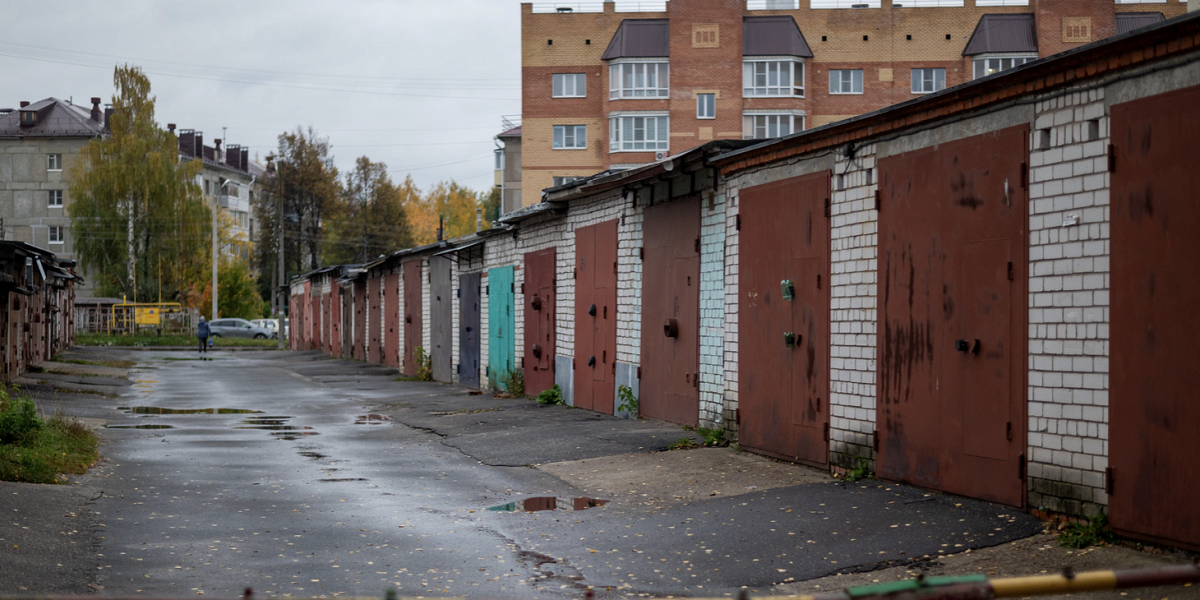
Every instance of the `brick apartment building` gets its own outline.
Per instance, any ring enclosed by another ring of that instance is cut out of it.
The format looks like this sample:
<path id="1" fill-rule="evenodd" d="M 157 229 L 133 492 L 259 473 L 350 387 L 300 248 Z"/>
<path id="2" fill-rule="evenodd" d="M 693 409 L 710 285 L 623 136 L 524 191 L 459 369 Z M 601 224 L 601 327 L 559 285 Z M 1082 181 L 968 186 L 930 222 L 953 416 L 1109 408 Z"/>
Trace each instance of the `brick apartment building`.
<path id="1" fill-rule="evenodd" d="M 522 4 L 522 47 L 521 206 L 540 202 L 542 190 L 582 176 L 644 164 L 716 139 L 773 138 L 847 119 L 1182 14 L 1188 5 L 1178 0 L 1147 4 L 1115 3 L 1111 0 L 863 0 L 862 4 L 836 0 L 671 0 L 667 2 Z M 659 12 L 620 12 L 627 8 Z"/>

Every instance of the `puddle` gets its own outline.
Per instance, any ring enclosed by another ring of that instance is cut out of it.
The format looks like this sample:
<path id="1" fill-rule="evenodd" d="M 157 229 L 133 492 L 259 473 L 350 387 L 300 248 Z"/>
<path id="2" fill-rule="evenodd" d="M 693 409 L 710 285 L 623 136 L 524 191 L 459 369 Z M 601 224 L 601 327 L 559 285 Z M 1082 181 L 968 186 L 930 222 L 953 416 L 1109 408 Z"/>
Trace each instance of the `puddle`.
<path id="1" fill-rule="evenodd" d="M 153 424 L 129 425 L 109 425 L 105 424 L 103 428 L 120 429 L 174 429 L 173 425 Z"/>
<path id="2" fill-rule="evenodd" d="M 314 431 L 298 431 L 296 432 L 272 432 L 271 435 L 280 440 L 297 440 L 307 436 L 319 435 L 319 433 Z"/>
<path id="3" fill-rule="evenodd" d="M 519 511 L 532 512 L 550 510 L 569 510 L 578 511 L 607 504 L 607 500 L 584 497 L 570 498 L 554 497 L 533 497 L 506 504 L 490 507 L 486 510 L 492 511 L 513 512 Z"/>
<path id="4" fill-rule="evenodd" d="M 368 481 L 368 478 L 327 478 L 318 480 L 320 482 L 353 482 Z"/>
<path id="5" fill-rule="evenodd" d="M 390 420 L 390 418 L 384 415 L 376 413 L 369 413 L 369 414 L 357 416 L 354 423 L 360 425 L 364 424 L 371 425 L 375 425 L 382 424 Z"/>
<path id="6" fill-rule="evenodd" d="M 319 460 L 327 457 L 328 456 L 317 452 L 306 451 L 298 453 L 302 456 L 316 460 Z"/>
<path id="7" fill-rule="evenodd" d="M 261 414 L 261 411 L 246 409 L 224 408 L 184 409 L 177 409 L 149 406 L 117 407 L 124 412 L 134 414 L 151 414 L 170 415 L 193 414 Z"/>

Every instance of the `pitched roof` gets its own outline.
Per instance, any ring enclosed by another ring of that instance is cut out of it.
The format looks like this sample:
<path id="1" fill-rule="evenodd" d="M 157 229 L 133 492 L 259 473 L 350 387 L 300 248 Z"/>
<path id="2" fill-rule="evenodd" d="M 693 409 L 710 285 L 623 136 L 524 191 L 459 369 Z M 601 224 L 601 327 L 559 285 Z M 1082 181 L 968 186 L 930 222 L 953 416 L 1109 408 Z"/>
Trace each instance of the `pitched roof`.
<path id="1" fill-rule="evenodd" d="M 522 127 L 518 125 L 499 134 L 495 137 L 521 137 Z"/>
<path id="2" fill-rule="evenodd" d="M 669 19 L 624 19 L 618 28 L 603 55 L 601 60 L 610 60 L 622 58 L 642 58 L 665 57 L 669 56 Z"/>
<path id="3" fill-rule="evenodd" d="M 1038 53 L 1035 17 L 1033 13 L 1021 13 L 1017 14 L 983 14 L 963 52 L 963 57 L 990 53 L 1013 52 Z"/>
<path id="4" fill-rule="evenodd" d="M 102 123 L 94 121 L 90 118 L 90 109 L 74 105 L 68 102 L 51 97 L 4 114 L 0 114 L 0 137 L 95 137 L 104 133 L 104 127 Z M 23 111 L 34 111 L 38 113 L 37 121 L 33 126 L 22 127 L 20 120 Z"/>
<path id="5" fill-rule="evenodd" d="M 1159 12 L 1129 12 L 1129 13 L 1116 13 L 1116 33 L 1121 34 L 1159 23 L 1165 20 L 1163 13 Z"/>
<path id="6" fill-rule="evenodd" d="M 789 15 L 779 15 L 775 16 L 743 17 L 743 56 L 791 56 L 812 58 L 813 55 L 794 18 Z"/>

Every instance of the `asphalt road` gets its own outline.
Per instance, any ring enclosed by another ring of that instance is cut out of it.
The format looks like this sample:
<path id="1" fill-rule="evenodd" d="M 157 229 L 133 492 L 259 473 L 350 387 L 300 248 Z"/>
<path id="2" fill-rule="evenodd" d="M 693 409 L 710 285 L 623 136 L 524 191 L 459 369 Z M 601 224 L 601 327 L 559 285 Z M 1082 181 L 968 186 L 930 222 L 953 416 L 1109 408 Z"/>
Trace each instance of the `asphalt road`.
<path id="1" fill-rule="evenodd" d="M 768 594 L 774 586 L 832 574 L 920 563 L 921 558 L 999 544 L 1041 532 L 1041 523 L 1020 511 L 875 481 L 847 484 L 822 476 L 809 483 L 764 490 L 745 485 L 744 493 L 646 505 L 614 493 L 607 505 L 576 511 L 496 511 L 487 509 L 546 495 L 571 500 L 587 494 L 539 465 L 610 457 L 660 451 L 687 433 L 672 424 L 617 419 L 567 407 L 541 406 L 530 400 L 495 398 L 440 384 L 398 381 L 390 369 L 322 357 L 314 353 L 217 352 L 203 362 L 192 352 L 134 352 L 133 386 L 114 386 L 117 398 L 86 394 L 62 396 L 58 409 L 103 421 L 104 462 L 72 487 L 90 520 L 91 539 L 72 541 L 82 551 L 60 570 L 87 574 L 91 592 L 104 595 L 236 597 L 248 587 L 265 596 L 378 596 L 391 587 L 401 594 L 505 598 L 576 597 L 589 585 L 611 595 L 728 595 L 745 587 Z M 48 587 L 51 557 L 30 554 L 20 593 L 89 591 Z M 13 533 L 0 526 L 0 540 Z"/>

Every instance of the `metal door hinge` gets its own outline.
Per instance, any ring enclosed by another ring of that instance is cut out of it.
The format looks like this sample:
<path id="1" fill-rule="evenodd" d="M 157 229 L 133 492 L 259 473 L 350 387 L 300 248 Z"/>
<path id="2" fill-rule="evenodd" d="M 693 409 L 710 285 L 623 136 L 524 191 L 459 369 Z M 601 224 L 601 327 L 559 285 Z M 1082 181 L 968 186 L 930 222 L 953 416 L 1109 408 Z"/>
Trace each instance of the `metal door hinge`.
<path id="1" fill-rule="evenodd" d="M 734 420 L 736 424 L 740 425 L 741 423 L 741 417 L 740 408 L 734 410 Z"/>
<path id="2" fill-rule="evenodd" d="M 824 217 L 829 218 L 831 215 L 831 206 L 829 198 L 824 198 Z"/>
<path id="3" fill-rule="evenodd" d="M 1012 422 L 1008 421 L 1006 424 L 1006 438 L 1009 442 L 1013 440 L 1013 431 Z"/>
<path id="4" fill-rule="evenodd" d="M 699 377 L 698 373 L 694 373 L 693 376 L 693 387 L 697 389 L 698 389 Z"/>
<path id="5" fill-rule="evenodd" d="M 1010 281 L 1014 281 L 1014 277 L 1013 262 L 1008 260 L 1007 267 L 1007 279 Z"/>
<path id="6" fill-rule="evenodd" d="M 830 439 L 830 423 L 824 423 L 823 428 L 823 441 L 828 442 Z"/>
<path id="7" fill-rule="evenodd" d="M 456 296 L 457 298 L 461 298 L 462 297 L 461 292 L 462 292 L 461 288 L 460 288 L 456 290 Z"/>
<path id="8" fill-rule="evenodd" d="M 643 247 L 639 247 L 638 250 L 639 260 L 643 262 L 645 258 L 644 253 L 645 248 Z"/>
<path id="9" fill-rule="evenodd" d="M 522 283 L 521 289 L 521 293 L 524 294 L 525 294 L 525 283 Z"/>
<path id="10" fill-rule="evenodd" d="M 741 227 L 741 218 L 740 214 L 735 216 L 735 228 L 736 230 L 740 231 Z"/>
<path id="11" fill-rule="evenodd" d="M 1111 496 L 1114 492 L 1115 476 L 1113 467 L 1107 467 L 1105 470 L 1105 493 Z"/>
<path id="12" fill-rule="evenodd" d="M 1023 161 L 1020 165 L 1020 185 L 1021 189 L 1027 189 L 1028 185 L 1028 164 Z"/>
<path id="13" fill-rule="evenodd" d="M 618 262 L 614 260 L 613 267 L 613 271 L 614 275 L 618 275 Z"/>
<path id="14" fill-rule="evenodd" d="M 1109 143 L 1108 148 L 1108 172 L 1112 173 L 1116 171 L 1116 163 L 1117 159 L 1115 145 Z"/>
<path id="15" fill-rule="evenodd" d="M 879 434 L 879 430 L 875 429 L 872 434 L 872 443 L 874 451 L 878 452 L 880 447 Z"/>
<path id="16" fill-rule="evenodd" d="M 875 210 L 880 212 L 881 208 L 881 191 L 877 188 L 874 193 L 875 201 Z"/>
<path id="17" fill-rule="evenodd" d="M 642 370 L 641 366 L 638 366 L 636 370 L 636 377 L 640 380 L 642 377 Z"/>
<path id="18" fill-rule="evenodd" d="M 1026 480 L 1026 458 L 1024 453 L 1018 454 L 1018 478 L 1022 480 Z"/>

